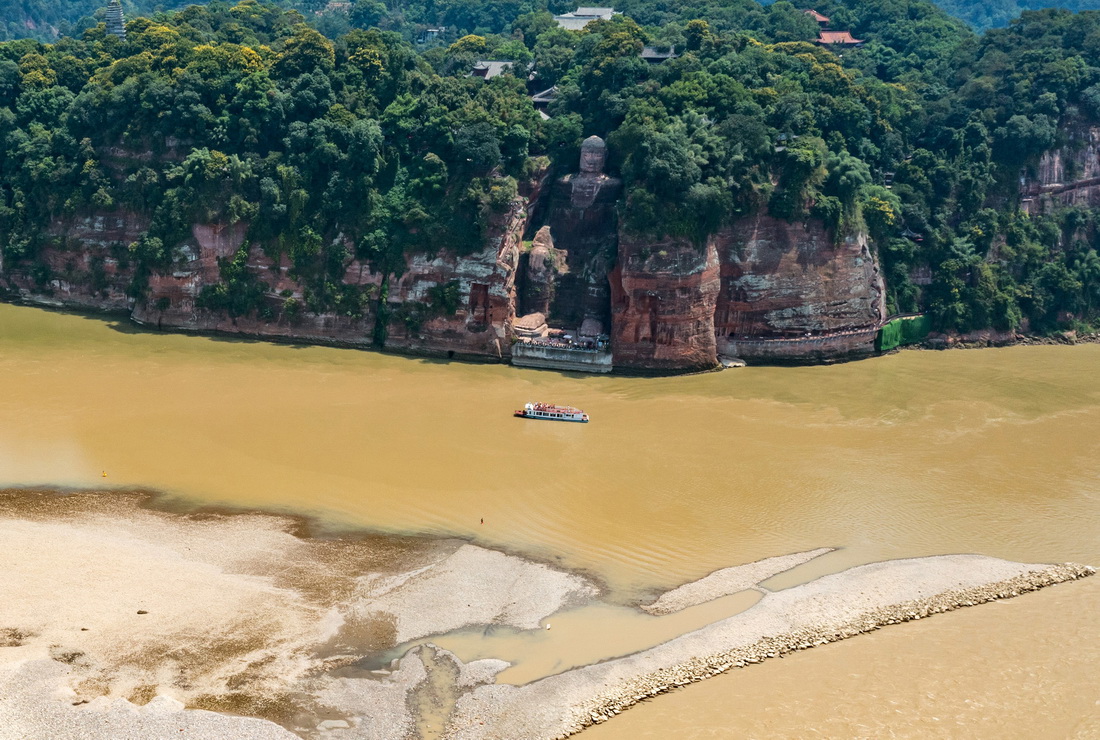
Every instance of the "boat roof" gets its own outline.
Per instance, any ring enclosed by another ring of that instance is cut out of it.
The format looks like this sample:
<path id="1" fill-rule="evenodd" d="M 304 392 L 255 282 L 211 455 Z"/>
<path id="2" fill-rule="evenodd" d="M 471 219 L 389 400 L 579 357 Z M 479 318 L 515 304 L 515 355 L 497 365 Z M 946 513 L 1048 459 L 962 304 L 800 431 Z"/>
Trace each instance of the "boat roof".
<path id="1" fill-rule="evenodd" d="M 562 406 L 550 403 L 536 402 L 530 402 L 537 410 L 548 410 L 579 413 L 583 413 L 580 409 L 570 406 Z"/>

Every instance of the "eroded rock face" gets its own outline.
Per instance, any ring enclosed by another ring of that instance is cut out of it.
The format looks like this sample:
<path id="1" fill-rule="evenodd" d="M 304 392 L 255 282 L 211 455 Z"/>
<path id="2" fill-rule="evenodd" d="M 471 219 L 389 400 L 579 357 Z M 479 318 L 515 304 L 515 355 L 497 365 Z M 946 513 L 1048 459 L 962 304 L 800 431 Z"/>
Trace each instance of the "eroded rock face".
<path id="1" fill-rule="evenodd" d="M 558 278 L 567 271 L 568 252 L 555 247 L 549 226 L 543 226 L 535 235 L 532 245 L 524 260 L 524 288 L 521 296 L 522 314 L 538 313 L 545 316 L 549 313 Z"/>
<path id="2" fill-rule="evenodd" d="M 139 322 L 169 328 L 336 342 L 366 346 L 372 342 L 374 323 L 373 299 L 368 301 L 361 317 L 342 316 L 331 312 L 315 314 L 304 311 L 304 286 L 289 275 L 291 264 L 284 254 L 276 261 L 266 255 L 258 245 L 249 245 L 248 269 L 258 279 L 268 285 L 264 315 L 231 316 L 224 312 L 200 308 L 198 301 L 204 287 L 215 285 L 221 280 L 219 259 L 232 258 L 246 241 L 248 223 L 239 222 L 235 224 L 193 224 L 191 238 L 175 249 L 175 263 L 170 273 L 150 275 L 147 299 L 134 306 L 132 317 Z M 347 265 L 343 282 L 357 286 L 372 298 L 377 296 L 383 278 L 366 263 L 354 260 Z"/>
<path id="3" fill-rule="evenodd" d="M 515 281 L 519 258 L 519 245 L 526 214 L 521 210 L 511 215 L 499 234 L 491 237 L 487 246 L 479 252 L 461 257 L 445 252 L 433 255 L 414 255 L 409 258 L 404 274 L 391 284 L 389 298 L 392 310 L 385 343 L 387 347 L 417 353 L 462 355 L 501 358 L 509 351 L 515 311 Z M 455 313 L 435 312 L 420 324 L 406 319 L 399 307 L 431 306 L 431 292 L 451 285 L 458 292 Z"/>
<path id="4" fill-rule="evenodd" d="M 523 260 L 520 247 L 533 205 L 541 198 L 545 171 L 530 180 L 508 210 L 492 218 L 482 250 L 459 256 L 442 243 L 431 253 L 408 256 L 400 275 L 383 276 L 368 261 L 348 260 L 342 282 L 360 291 L 363 306 L 356 316 L 308 312 L 305 287 L 295 278 L 288 257 L 270 258 L 259 244 L 248 244 L 248 270 L 266 285 L 261 311 L 238 317 L 198 306 L 203 289 L 221 282 L 219 259 L 232 258 L 247 241 L 248 224 L 195 224 L 188 240 L 172 247 L 172 265 L 166 273 L 151 276 L 145 297 L 135 303 L 128 295 L 134 271 L 128 248 L 149 226 L 137 215 L 118 212 L 51 225 L 52 245 L 43 251 L 37 271 L 13 265 L 0 267 L 1 284 L 31 299 L 71 306 L 131 311 L 135 320 L 164 327 L 370 346 L 383 337 L 386 348 L 405 352 L 496 360 L 510 357 L 517 312 L 546 315 L 549 325 L 595 333 L 610 328 L 615 367 L 668 373 L 716 366 L 719 355 L 774 361 L 822 360 L 873 351 L 873 338 L 884 316 L 883 285 L 874 256 L 860 235 L 835 240 L 819 222 L 789 223 L 761 213 L 731 224 L 697 247 L 685 240 L 642 238 L 618 232 L 616 209 L 623 183 L 602 173 L 603 142 L 589 138 L 582 153 L 580 172 L 558 179 L 548 195 L 547 221 Z M 1090 129 L 1089 145 L 1078 151 L 1082 175 L 1100 175 L 1100 129 Z M 1051 153 L 1042 178 L 1055 178 L 1065 166 Z M 1073 197 L 1090 192 L 1085 185 Z"/>
<path id="5" fill-rule="evenodd" d="M 58 221 L 49 226 L 50 244 L 39 253 L 39 269 L 33 270 L 11 265 L 0 274 L 0 284 L 32 301 L 89 309 L 125 311 L 131 307 L 133 301 L 126 293 L 134 274 L 127 246 L 137 240 L 148 226 L 147 220 L 134 213 L 120 211 Z"/>
<path id="6" fill-rule="evenodd" d="M 1068 141 L 1066 146 L 1044 152 L 1034 172 L 1026 172 L 1021 182 L 1022 209 L 1029 214 L 1045 213 L 1057 206 L 1071 206 L 1100 207 L 1100 127 L 1083 125 L 1070 126 L 1064 133 Z"/>
<path id="7" fill-rule="evenodd" d="M 409 256 L 404 273 L 389 286 L 390 311 L 385 347 L 408 352 L 502 360 L 510 355 L 517 301 L 517 275 L 520 263 L 520 246 L 532 204 L 539 198 L 542 185 L 542 175 L 527 184 L 508 212 L 496 216 L 489 225 L 485 248 L 471 255 L 458 256 L 443 248 L 435 254 Z M 434 312 L 422 322 L 408 321 L 400 308 L 431 304 L 430 291 L 453 284 L 457 296 L 455 313 Z"/>
<path id="8" fill-rule="evenodd" d="M 645 242 L 624 235 L 620 238 L 618 263 L 611 277 L 613 296 L 613 347 L 616 367 L 650 370 L 684 370 L 715 365 L 718 355 L 773 361 L 794 360 L 816 361 L 873 351 L 873 340 L 884 317 L 883 282 L 875 259 L 862 236 L 849 236 L 836 243 L 820 222 L 791 223 L 758 213 L 718 232 L 700 249 L 682 241 Z"/>
<path id="9" fill-rule="evenodd" d="M 877 263 L 862 234 L 834 239 L 818 220 L 792 224 L 761 213 L 740 221 L 716 235 L 721 267 L 722 288 L 717 304 L 715 324 L 720 353 L 733 356 L 775 359 L 822 359 L 832 356 L 873 351 L 873 338 L 885 316 L 884 285 Z"/>
<path id="10" fill-rule="evenodd" d="M 270 258 L 259 244 L 246 243 L 250 224 L 194 224 L 189 238 L 171 248 L 172 265 L 166 272 L 151 275 L 144 298 L 136 302 L 127 294 L 135 273 L 128 246 L 139 240 L 149 224 L 136 214 L 117 212 L 50 225 L 51 245 L 42 251 L 35 268 L 0 264 L 0 285 L 29 300 L 57 305 L 130 312 L 136 321 L 165 328 L 221 332 L 368 346 L 384 335 L 386 347 L 407 352 L 500 359 L 509 356 L 517 300 L 516 283 L 521 241 L 531 204 L 538 198 L 545 175 L 544 171 L 525 184 L 520 196 L 488 225 L 484 249 L 470 255 L 456 255 L 443 244 L 435 254 L 409 256 L 400 275 L 389 277 L 385 321 L 379 319 L 379 302 L 386 279 L 368 262 L 352 259 L 346 263 L 342 283 L 360 290 L 363 307 L 355 317 L 334 312 L 310 313 L 303 284 L 293 277 L 289 257 Z M 233 258 L 244 245 L 248 250 L 247 270 L 266 286 L 261 310 L 242 317 L 199 307 L 203 289 L 221 282 L 219 259 Z M 446 288 L 446 301 L 439 299 Z"/>
<path id="11" fill-rule="evenodd" d="M 714 367 L 717 362 L 714 322 L 715 308 L 721 287 L 719 259 L 714 240 L 698 248 L 687 241 L 667 239 L 655 242 L 623 235 L 620 239 L 618 263 L 611 275 L 612 305 L 612 347 L 615 367 L 650 370 L 681 370 Z"/>

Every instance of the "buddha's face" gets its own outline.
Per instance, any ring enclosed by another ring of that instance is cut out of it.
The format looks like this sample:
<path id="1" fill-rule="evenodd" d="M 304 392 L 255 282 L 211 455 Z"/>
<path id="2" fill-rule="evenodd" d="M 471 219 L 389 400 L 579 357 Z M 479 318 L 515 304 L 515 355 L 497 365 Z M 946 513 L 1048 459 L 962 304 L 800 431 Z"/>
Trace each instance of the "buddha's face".
<path id="1" fill-rule="evenodd" d="M 602 173 L 605 164 L 606 156 L 606 149 L 601 146 L 585 146 L 581 148 L 580 167 L 582 173 Z"/>

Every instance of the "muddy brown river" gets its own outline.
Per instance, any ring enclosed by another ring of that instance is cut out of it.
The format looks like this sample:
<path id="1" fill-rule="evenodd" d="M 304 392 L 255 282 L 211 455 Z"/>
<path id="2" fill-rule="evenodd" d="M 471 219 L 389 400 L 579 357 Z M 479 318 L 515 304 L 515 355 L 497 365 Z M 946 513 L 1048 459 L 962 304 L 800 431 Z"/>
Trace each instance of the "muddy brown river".
<path id="1" fill-rule="evenodd" d="M 461 537 L 589 573 L 607 587 L 609 603 L 550 619 L 569 629 L 558 633 L 452 634 L 433 640 L 467 659 L 493 654 L 515 663 L 499 680 L 520 682 L 592 661 L 636 651 L 752 604 L 742 593 L 658 623 L 628 607 L 640 599 L 727 566 L 824 546 L 840 549 L 767 583 L 776 589 L 860 563 L 931 554 L 978 553 L 1019 561 L 1100 563 L 1100 345 L 904 353 L 831 367 L 741 369 L 677 378 L 594 377 L 407 358 L 367 352 L 146 332 L 120 321 L 0 304 L 0 486 L 120 487 L 162 490 L 172 507 L 231 506 L 309 515 L 330 532 L 362 530 Z M 1100 578 L 983 607 L 953 612 L 739 670 L 650 701 L 583 735 L 597 738 L 672 737 L 1100 737 Z M 537 400 L 578 405 L 593 417 L 587 426 L 513 419 L 512 409 Z"/>

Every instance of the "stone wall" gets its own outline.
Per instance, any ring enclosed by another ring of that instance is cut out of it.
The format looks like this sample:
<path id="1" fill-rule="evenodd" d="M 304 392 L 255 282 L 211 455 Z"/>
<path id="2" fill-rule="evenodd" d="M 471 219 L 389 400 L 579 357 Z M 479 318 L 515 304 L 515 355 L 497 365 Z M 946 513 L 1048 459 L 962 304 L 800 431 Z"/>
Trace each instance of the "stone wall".
<path id="1" fill-rule="evenodd" d="M 718 339 L 718 351 L 723 356 L 770 363 L 814 363 L 872 355 L 875 351 L 875 340 L 879 330 L 875 327 L 817 336 L 786 339 L 722 338 Z"/>
<path id="2" fill-rule="evenodd" d="M 613 358 L 610 352 L 562 348 L 518 342 L 511 348 L 512 362 L 516 366 L 593 373 L 609 373 L 613 368 Z"/>

